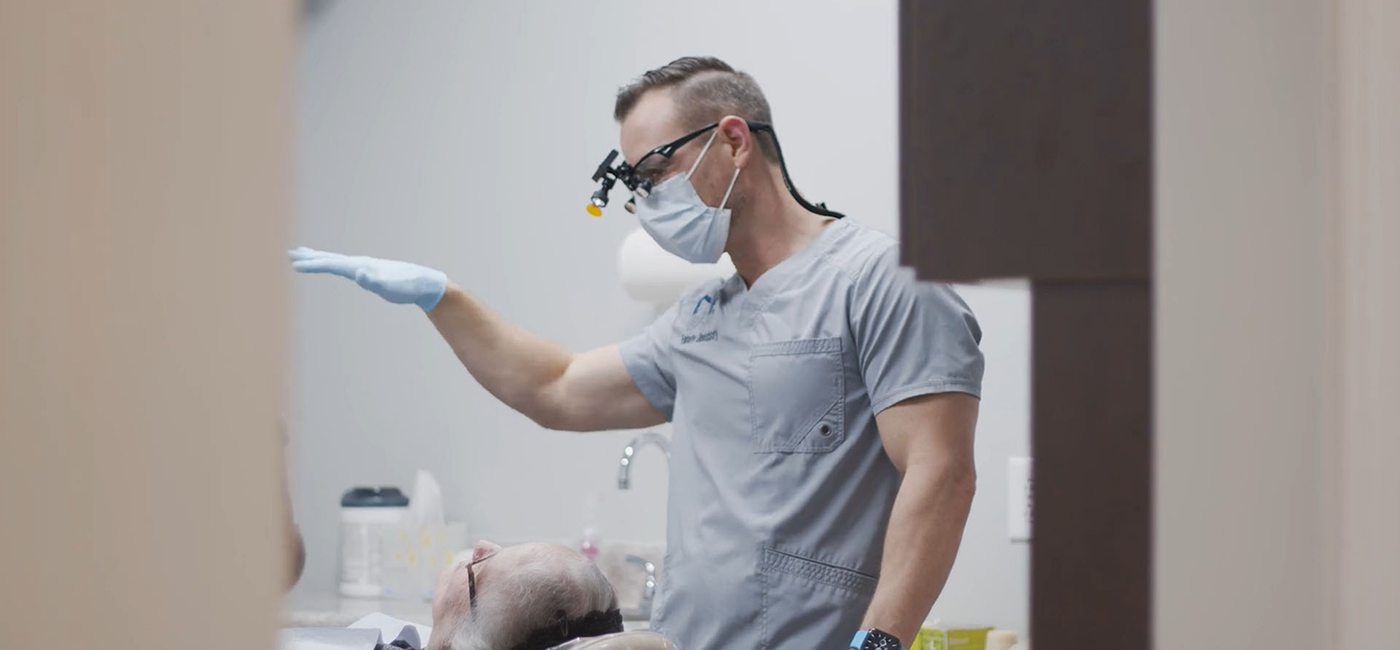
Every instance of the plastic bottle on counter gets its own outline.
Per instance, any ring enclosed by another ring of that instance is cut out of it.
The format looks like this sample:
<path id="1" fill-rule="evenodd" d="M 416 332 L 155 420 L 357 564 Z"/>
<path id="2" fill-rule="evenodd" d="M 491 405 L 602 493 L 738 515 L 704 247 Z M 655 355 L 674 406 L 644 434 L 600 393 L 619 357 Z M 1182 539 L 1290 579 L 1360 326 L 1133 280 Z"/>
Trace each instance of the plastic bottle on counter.
<path id="1" fill-rule="evenodd" d="M 596 524 L 596 515 L 599 498 L 597 494 L 590 494 L 587 499 L 584 511 L 585 515 L 585 522 L 578 551 L 588 560 L 595 563 L 601 551 L 601 531 Z"/>
<path id="2" fill-rule="evenodd" d="M 598 528 L 590 526 L 584 528 L 582 539 L 579 550 L 581 554 L 591 562 L 596 562 L 597 558 L 600 553 L 601 533 Z"/>
<path id="3" fill-rule="evenodd" d="M 384 592 L 384 536 L 403 523 L 408 513 L 409 500 L 398 487 L 356 487 L 344 492 L 341 501 L 340 551 L 341 571 L 339 592 L 342 596 L 356 598 L 380 598 Z"/>

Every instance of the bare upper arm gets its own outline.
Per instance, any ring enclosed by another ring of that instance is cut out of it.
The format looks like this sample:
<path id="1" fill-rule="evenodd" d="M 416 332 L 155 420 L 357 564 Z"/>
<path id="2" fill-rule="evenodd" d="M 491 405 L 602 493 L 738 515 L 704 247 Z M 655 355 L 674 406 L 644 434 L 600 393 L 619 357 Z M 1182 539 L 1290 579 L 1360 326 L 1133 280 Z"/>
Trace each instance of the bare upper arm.
<path id="1" fill-rule="evenodd" d="M 908 467 L 916 465 L 936 464 L 973 470 L 973 442 L 979 406 L 978 398 L 965 393 L 949 392 L 915 397 L 900 402 L 875 415 L 878 431 L 887 454 L 900 472 L 904 473 Z"/>
<path id="2" fill-rule="evenodd" d="M 617 345 L 610 345 L 574 355 L 564 373 L 546 389 L 547 401 L 551 406 L 540 424 L 552 429 L 579 431 L 638 428 L 659 425 L 666 419 L 651 403 L 636 385 L 625 365 Z"/>

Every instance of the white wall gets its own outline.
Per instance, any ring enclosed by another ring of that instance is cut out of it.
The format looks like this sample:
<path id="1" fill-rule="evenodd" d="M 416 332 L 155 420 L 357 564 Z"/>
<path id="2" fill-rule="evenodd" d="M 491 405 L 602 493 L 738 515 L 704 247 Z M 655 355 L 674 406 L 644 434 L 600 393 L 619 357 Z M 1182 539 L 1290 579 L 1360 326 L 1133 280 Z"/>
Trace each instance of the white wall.
<path id="1" fill-rule="evenodd" d="M 624 296 L 613 265 L 618 244 L 636 221 L 616 205 L 602 220 L 584 215 L 592 171 L 617 139 L 611 112 L 615 89 L 641 72 L 685 54 L 714 54 L 755 75 L 768 94 L 793 177 L 807 194 L 888 233 L 896 231 L 896 18 L 894 2 L 479 2 L 376 3 L 363 0 L 335 2 L 304 27 L 299 85 L 298 241 L 309 246 L 418 261 L 442 269 L 516 323 L 577 350 L 629 337 L 650 319 L 650 311 Z M 417 309 L 391 307 L 347 282 L 308 277 L 295 283 L 296 507 L 311 553 L 301 590 L 333 589 L 336 503 L 341 490 L 355 483 L 410 483 L 415 468 L 429 468 L 442 480 L 450 516 L 468 520 L 475 535 L 569 540 L 584 524 L 580 508 L 590 492 L 604 498 L 600 521 L 610 538 L 657 542 L 663 538 L 665 472 L 653 451 L 642 452 L 630 493 L 615 490 L 615 464 L 627 432 L 584 436 L 546 432 L 490 398 L 458 364 Z M 1027 547 L 1006 541 L 1005 457 L 1028 454 L 1029 298 L 1025 288 L 982 288 L 963 291 L 983 322 L 988 369 L 978 446 L 980 489 L 957 567 L 934 615 L 1024 629 L 1027 616 Z"/>

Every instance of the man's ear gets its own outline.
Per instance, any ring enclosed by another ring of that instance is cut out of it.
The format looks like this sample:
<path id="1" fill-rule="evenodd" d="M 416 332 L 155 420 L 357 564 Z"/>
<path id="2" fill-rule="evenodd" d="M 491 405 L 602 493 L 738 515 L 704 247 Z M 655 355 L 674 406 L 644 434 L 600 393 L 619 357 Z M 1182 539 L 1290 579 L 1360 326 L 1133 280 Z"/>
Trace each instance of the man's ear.
<path id="1" fill-rule="evenodd" d="M 757 143 L 756 139 L 757 134 L 750 130 L 745 119 L 731 115 L 721 119 L 718 126 L 719 136 L 732 149 L 735 167 L 741 168 L 747 165 Z"/>
<path id="2" fill-rule="evenodd" d="M 500 550 L 500 546 L 488 540 L 479 540 L 474 546 L 471 560 L 475 562 L 487 556 Z"/>

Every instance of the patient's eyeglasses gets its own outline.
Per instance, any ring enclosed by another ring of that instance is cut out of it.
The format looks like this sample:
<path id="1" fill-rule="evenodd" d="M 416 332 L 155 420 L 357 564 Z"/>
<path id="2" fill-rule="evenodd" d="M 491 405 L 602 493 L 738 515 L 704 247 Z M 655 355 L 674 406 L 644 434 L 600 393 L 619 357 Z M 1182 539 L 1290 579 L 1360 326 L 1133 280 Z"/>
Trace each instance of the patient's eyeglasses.
<path id="1" fill-rule="evenodd" d="M 492 553 L 472 562 L 467 565 L 469 593 L 469 606 L 474 610 L 477 594 L 476 583 L 474 571 L 474 567 L 493 557 L 497 553 Z"/>

